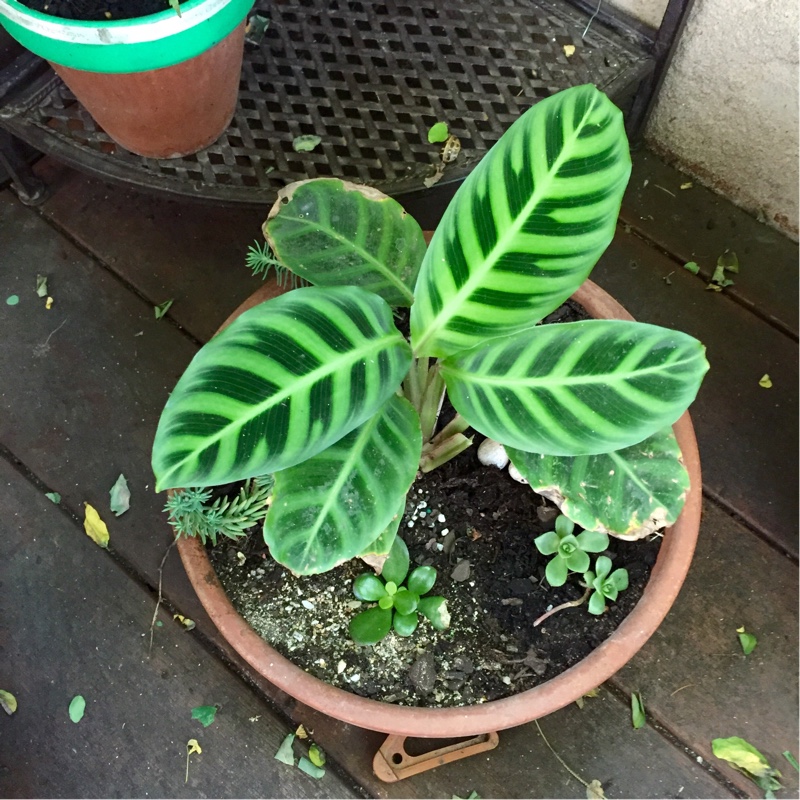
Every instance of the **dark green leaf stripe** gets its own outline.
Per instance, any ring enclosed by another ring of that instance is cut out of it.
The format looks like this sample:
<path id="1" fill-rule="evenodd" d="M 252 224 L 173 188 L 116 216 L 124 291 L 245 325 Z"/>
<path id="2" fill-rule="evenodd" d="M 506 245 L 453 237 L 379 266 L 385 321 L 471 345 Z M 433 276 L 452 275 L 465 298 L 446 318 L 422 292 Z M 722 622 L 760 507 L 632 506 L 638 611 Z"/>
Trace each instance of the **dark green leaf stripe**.
<path id="1" fill-rule="evenodd" d="M 566 90 L 535 105 L 513 125 L 466 180 L 447 209 L 426 254 L 417 282 L 411 318 L 412 342 L 416 355 L 446 356 L 474 346 L 490 337 L 503 336 L 531 326 L 556 308 L 580 286 L 612 238 L 622 196 L 630 171 L 630 160 L 621 111 L 591 85 Z"/>
<path id="2" fill-rule="evenodd" d="M 356 285 L 377 293 L 393 306 L 409 306 L 413 301 L 412 291 L 426 248 L 420 226 L 396 201 L 374 189 L 333 179 L 317 179 L 291 184 L 284 189 L 264 227 L 265 236 L 279 260 L 297 275 L 318 286 Z"/>
<path id="3" fill-rule="evenodd" d="M 263 303 L 244 314 L 199 351 L 174 389 L 162 413 L 153 447 L 153 464 L 158 490 L 175 487 L 216 485 L 287 468 L 323 450 L 372 416 L 398 387 L 410 364 L 410 348 L 393 324 L 391 309 L 381 298 L 358 288 L 320 289 L 311 287 L 297 290 Z"/>
<path id="4" fill-rule="evenodd" d="M 264 523 L 264 536 L 272 557 L 297 574 L 314 574 L 325 571 L 363 552 L 402 510 L 404 497 L 416 475 L 422 444 L 418 416 L 408 401 L 396 395 L 389 400 L 381 411 L 330 447 L 303 463 L 275 473 L 272 503 Z"/>
<path id="5" fill-rule="evenodd" d="M 680 450 L 671 427 L 667 428 L 633 446 L 604 454 L 576 456 L 548 456 L 507 448 L 509 457 L 534 490 L 554 501 L 564 514 L 586 530 L 603 531 L 624 538 L 640 538 L 676 521 L 683 507 L 689 486 L 689 476 L 681 460 Z"/>
<path id="6" fill-rule="evenodd" d="M 453 406 L 476 430 L 502 443 L 525 451 L 555 455 L 575 455 L 601 453 L 629 446 L 674 423 L 693 400 L 708 366 L 702 344 L 686 334 L 655 326 L 635 322 L 594 320 L 536 327 L 447 358 L 442 363 L 442 371 Z"/>

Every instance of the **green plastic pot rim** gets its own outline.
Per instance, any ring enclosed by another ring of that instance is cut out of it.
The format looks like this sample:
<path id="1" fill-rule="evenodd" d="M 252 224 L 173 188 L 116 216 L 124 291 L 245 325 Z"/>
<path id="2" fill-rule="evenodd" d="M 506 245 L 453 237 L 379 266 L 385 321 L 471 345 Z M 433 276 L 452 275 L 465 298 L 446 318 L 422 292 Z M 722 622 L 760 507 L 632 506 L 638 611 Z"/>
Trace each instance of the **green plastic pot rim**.
<path id="1" fill-rule="evenodd" d="M 199 55 L 223 39 L 236 27 L 251 9 L 254 0 L 191 0 L 181 5 L 181 16 L 168 5 L 164 11 L 144 17 L 122 20 L 87 21 L 69 20 L 41 13 L 28 8 L 16 0 L 0 0 L 0 20 L 14 38 L 34 53 L 56 64 L 82 70 L 114 73 L 143 71 L 171 66 Z"/>
<path id="2" fill-rule="evenodd" d="M 70 20 L 44 14 L 28 8 L 15 0 L 2 0 L 0 7 L 4 16 L 21 27 L 48 37 L 77 44 L 128 44 L 153 41 L 182 32 L 214 16 L 220 9 L 229 4 L 232 0 L 191 0 L 181 5 L 181 17 L 170 7 L 163 11 L 149 16 L 123 20 L 93 21 Z"/>

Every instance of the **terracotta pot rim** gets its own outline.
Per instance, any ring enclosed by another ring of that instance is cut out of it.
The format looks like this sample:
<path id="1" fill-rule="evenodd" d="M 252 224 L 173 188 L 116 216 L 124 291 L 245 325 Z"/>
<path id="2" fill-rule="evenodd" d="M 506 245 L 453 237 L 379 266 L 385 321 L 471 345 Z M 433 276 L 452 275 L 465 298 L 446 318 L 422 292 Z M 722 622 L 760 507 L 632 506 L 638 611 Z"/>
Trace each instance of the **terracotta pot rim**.
<path id="1" fill-rule="evenodd" d="M 659 555 L 643 595 L 633 610 L 606 641 L 570 669 L 536 687 L 511 697 L 470 706 L 441 709 L 399 706 L 360 697 L 325 683 L 290 662 L 262 639 L 234 609 L 215 574 L 204 548 L 197 538 L 178 540 L 178 549 L 187 574 L 201 602 L 223 636 L 245 661 L 266 679 L 301 702 L 332 717 L 363 728 L 387 733 L 426 738 L 446 738 L 481 734 L 524 724 L 568 705 L 612 676 L 638 652 L 668 613 L 688 572 L 699 532 L 701 505 L 701 475 L 697 444 L 688 411 L 673 425 L 691 481 L 683 511 L 674 525 L 665 532 Z M 589 280 L 572 296 L 595 317 L 633 319 L 621 305 Z M 226 323 L 270 296 L 270 287 L 264 287 L 240 306 Z"/>

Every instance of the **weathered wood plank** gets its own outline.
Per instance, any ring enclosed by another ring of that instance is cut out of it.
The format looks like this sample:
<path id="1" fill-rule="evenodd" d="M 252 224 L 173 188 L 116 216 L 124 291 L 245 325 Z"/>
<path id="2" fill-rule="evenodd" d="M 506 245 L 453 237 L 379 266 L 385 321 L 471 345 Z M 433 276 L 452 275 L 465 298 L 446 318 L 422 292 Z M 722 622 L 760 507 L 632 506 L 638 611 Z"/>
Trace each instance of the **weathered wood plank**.
<path id="1" fill-rule="evenodd" d="M 639 654 L 613 680 L 627 691 L 641 691 L 647 709 L 675 734 L 753 797 L 762 796 L 751 782 L 712 755 L 710 743 L 715 737 L 741 736 L 763 752 L 774 767 L 782 771 L 785 796 L 798 796 L 798 775 L 780 755 L 787 749 L 797 756 L 798 730 L 798 647 L 797 568 L 789 560 L 758 539 L 712 503 L 706 502 L 697 552 L 685 584 L 669 616 Z M 741 626 L 758 638 L 758 647 L 748 656 L 743 655 L 736 632 Z"/>
<path id="2" fill-rule="evenodd" d="M 639 238 L 620 231 L 591 277 L 613 295 L 641 321 L 677 328 L 695 336 L 706 345 L 710 369 L 691 412 L 696 427 L 703 470 L 704 488 L 789 552 L 797 556 L 798 416 L 797 393 L 797 343 L 725 296 L 704 289 L 704 282 L 645 245 Z M 770 374 L 774 387 L 764 390 L 758 382 L 765 373 Z M 669 275 L 670 285 L 662 279 Z"/>
<path id="3" fill-rule="evenodd" d="M 4 499 L 0 541 L 3 591 L 0 595 L 0 639 L 3 653 L 0 684 L 16 696 L 20 708 L 13 717 L 2 716 L 0 794 L 5 797 L 359 797 L 331 770 L 319 782 L 272 758 L 289 727 L 261 699 L 164 612 L 155 647 L 149 659 L 146 634 L 153 611 L 153 599 L 80 531 L 73 520 L 48 500 L 4 460 L 0 458 L 0 483 Z M 220 705 L 214 724 L 206 728 L 191 718 L 191 708 L 201 705 Z M 69 702 L 79 693 L 87 703 L 85 718 L 75 725 L 68 717 Z M 185 783 L 186 741 L 196 737 L 204 752 L 191 758 L 189 781 Z"/>
<path id="4" fill-rule="evenodd" d="M 726 291 L 798 336 L 798 245 L 755 219 L 720 196 L 698 184 L 665 163 L 649 151 L 641 150 L 634 154 L 632 176 L 623 201 L 621 217 L 628 224 L 684 263 L 695 260 L 708 281 L 719 257 L 726 249 L 735 252 L 740 262 L 741 273 L 732 276 L 736 283 Z M 691 189 L 681 189 L 687 182 L 692 183 Z"/>
<path id="5" fill-rule="evenodd" d="M 246 248 L 256 240 L 264 243 L 260 228 L 268 210 L 229 209 L 154 196 L 88 178 L 46 157 L 35 168 L 51 187 L 53 195 L 41 208 L 42 213 L 155 304 L 174 299 L 169 316 L 203 342 L 210 338 L 229 313 L 261 284 L 245 266 Z"/>

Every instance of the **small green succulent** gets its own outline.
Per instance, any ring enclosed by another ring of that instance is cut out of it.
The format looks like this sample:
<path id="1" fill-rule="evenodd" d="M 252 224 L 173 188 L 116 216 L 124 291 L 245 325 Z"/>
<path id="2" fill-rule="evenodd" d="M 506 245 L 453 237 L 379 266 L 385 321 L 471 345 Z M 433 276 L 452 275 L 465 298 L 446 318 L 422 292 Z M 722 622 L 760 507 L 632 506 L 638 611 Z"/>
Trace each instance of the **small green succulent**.
<path id="1" fill-rule="evenodd" d="M 611 559 L 606 556 L 598 556 L 595 565 L 595 571 L 588 570 L 583 574 L 583 579 L 588 589 L 593 589 L 589 602 L 588 609 L 590 613 L 597 615 L 604 613 L 606 606 L 606 599 L 613 601 L 617 599 L 619 592 L 627 589 L 629 581 L 627 569 L 619 568 L 611 572 L 612 564 Z"/>
<path id="2" fill-rule="evenodd" d="M 351 620 L 349 627 L 351 637 L 358 645 L 374 645 L 385 637 L 392 628 L 400 636 L 410 636 L 417 628 L 420 614 L 430 621 L 435 629 L 444 630 L 449 627 L 450 619 L 445 598 L 438 596 L 422 597 L 432 589 L 437 577 L 435 568 L 428 566 L 417 567 L 408 576 L 409 564 L 408 549 L 399 536 L 395 540 L 380 577 L 366 572 L 355 579 L 353 589 L 355 595 L 360 601 L 377 602 L 376 606 L 360 613 Z M 402 586 L 407 577 L 407 586 Z"/>
<path id="3" fill-rule="evenodd" d="M 586 573 L 591 563 L 588 553 L 599 553 L 608 548 L 608 534 L 591 531 L 585 531 L 573 536 L 574 523 L 564 515 L 559 515 L 555 521 L 555 530 L 547 532 L 533 540 L 540 553 L 555 556 L 547 564 L 545 575 L 548 582 L 552 587 L 562 586 L 566 581 L 569 572 Z"/>

